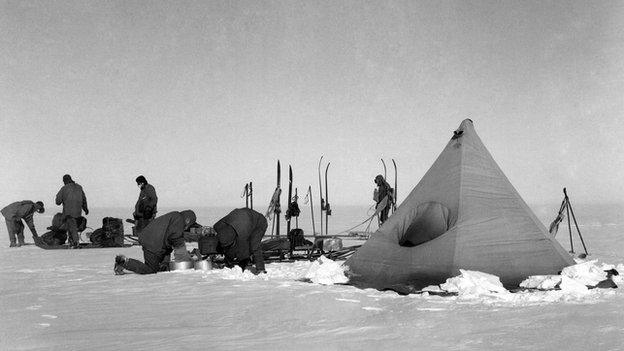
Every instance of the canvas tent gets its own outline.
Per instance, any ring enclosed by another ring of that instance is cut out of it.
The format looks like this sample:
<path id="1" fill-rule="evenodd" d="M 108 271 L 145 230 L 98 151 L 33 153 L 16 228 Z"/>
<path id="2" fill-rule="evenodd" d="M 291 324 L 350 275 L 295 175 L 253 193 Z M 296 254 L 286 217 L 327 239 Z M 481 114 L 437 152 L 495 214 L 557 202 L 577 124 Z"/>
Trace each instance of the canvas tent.
<path id="1" fill-rule="evenodd" d="M 509 287 L 517 286 L 521 281 L 531 275 L 556 274 L 563 268 L 574 264 L 573 259 L 549 233 L 526 204 L 498 166 L 474 130 L 472 120 L 466 119 L 460 125 L 440 155 L 428 171 L 395 212 L 345 264 L 349 267 L 350 280 L 353 285 L 383 289 L 404 285 L 419 289 L 429 285 L 442 283 L 448 278 L 458 275 L 460 269 L 481 271 L 499 276 L 503 284 Z"/>

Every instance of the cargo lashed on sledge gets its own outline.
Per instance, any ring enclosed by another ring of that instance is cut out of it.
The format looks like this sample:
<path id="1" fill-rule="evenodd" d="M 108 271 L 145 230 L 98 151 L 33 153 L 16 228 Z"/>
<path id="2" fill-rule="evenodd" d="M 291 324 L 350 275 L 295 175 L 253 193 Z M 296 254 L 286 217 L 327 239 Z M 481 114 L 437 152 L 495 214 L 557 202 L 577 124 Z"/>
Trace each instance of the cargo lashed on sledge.
<path id="1" fill-rule="evenodd" d="M 573 259 L 549 233 L 523 200 L 496 163 L 476 133 L 471 120 L 466 119 L 460 125 L 440 155 L 428 171 L 395 212 L 345 264 L 349 267 L 351 283 L 358 286 L 386 289 L 396 285 L 409 285 L 418 290 L 428 285 L 442 283 L 448 278 L 458 275 L 460 269 L 479 271 L 497 275 L 505 286 L 516 286 L 529 275 L 556 274 L 563 268 L 574 264 Z"/>

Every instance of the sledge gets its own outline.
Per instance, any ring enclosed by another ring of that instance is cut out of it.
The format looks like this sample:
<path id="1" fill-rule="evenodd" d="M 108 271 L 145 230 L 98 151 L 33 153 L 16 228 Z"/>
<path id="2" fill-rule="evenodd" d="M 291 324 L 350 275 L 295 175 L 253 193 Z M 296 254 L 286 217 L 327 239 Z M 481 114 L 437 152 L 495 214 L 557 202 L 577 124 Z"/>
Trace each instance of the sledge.
<path id="1" fill-rule="evenodd" d="M 49 245 L 40 240 L 36 240 L 39 241 L 35 243 L 36 246 L 45 250 L 54 250 L 71 249 L 70 244 L 54 245 Z M 92 249 L 109 248 L 130 247 L 134 244 L 128 244 L 124 243 L 122 246 L 106 247 L 98 245 L 91 243 L 79 243 L 78 247 L 74 249 Z"/>
<path id="2" fill-rule="evenodd" d="M 129 245 L 132 246 L 136 245 L 140 245 L 140 243 L 138 237 L 139 236 L 127 234 L 125 235 L 124 236 L 125 240 L 129 241 Z"/>

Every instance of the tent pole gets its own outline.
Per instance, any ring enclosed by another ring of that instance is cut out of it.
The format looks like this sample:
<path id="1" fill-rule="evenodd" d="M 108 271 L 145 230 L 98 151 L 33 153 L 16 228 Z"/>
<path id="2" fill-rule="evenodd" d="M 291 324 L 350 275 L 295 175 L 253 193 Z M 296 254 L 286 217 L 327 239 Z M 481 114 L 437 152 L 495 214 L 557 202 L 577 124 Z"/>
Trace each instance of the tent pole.
<path id="1" fill-rule="evenodd" d="M 568 203 L 569 213 L 571 213 L 572 217 L 573 220 L 578 234 L 586 255 L 589 255 L 585 244 L 578 225 L 573 211 L 572 206 L 568 198 Z M 567 195 L 566 193 L 566 197 L 567 199 Z M 568 217 L 568 221 L 569 223 L 569 219 Z"/>
<path id="2" fill-rule="evenodd" d="M 568 225 L 569 237 L 571 250 L 569 251 L 572 253 L 574 253 L 573 244 L 571 227 L 570 218 L 569 201 L 566 194 L 565 200 L 566 202 L 567 221 Z"/>
<path id="3" fill-rule="evenodd" d="M 250 207 L 253 211 L 253 189 L 252 182 L 249 182 L 249 209 Z"/>

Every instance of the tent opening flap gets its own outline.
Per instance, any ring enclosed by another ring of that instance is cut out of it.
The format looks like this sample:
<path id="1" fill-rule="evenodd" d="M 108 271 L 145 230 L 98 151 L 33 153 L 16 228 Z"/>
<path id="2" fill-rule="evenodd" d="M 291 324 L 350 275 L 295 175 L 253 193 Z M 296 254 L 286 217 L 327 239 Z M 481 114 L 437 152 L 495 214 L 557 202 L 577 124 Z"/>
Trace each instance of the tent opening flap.
<path id="1" fill-rule="evenodd" d="M 431 240 L 441 235 L 447 231 L 449 227 L 450 210 L 445 206 L 437 202 L 427 202 L 422 204 L 418 205 L 416 215 L 407 229 L 399 239 L 399 245 L 407 247 L 412 247 Z"/>

